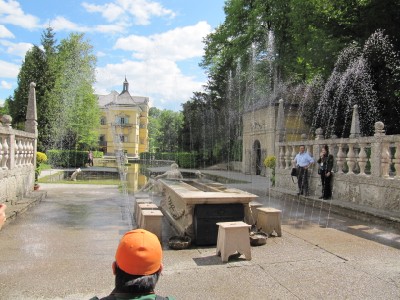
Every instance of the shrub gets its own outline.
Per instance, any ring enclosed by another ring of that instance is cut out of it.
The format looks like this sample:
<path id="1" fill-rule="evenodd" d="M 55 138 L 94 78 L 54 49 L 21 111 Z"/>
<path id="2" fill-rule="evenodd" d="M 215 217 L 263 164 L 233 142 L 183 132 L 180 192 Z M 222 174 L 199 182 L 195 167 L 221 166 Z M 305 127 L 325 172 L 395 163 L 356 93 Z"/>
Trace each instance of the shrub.
<path id="1" fill-rule="evenodd" d="M 276 157 L 271 155 L 272 156 L 267 156 L 264 161 L 264 165 L 268 168 L 272 170 L 272 173 L 270 179 L 273 187 L 274 185 L 275 187 L 275 173 L 276 161 Z"/>
<path id="2" fill-rule="evenodd" d="M 159 160 L 169 160 L 174 161 L 182 168 L 195 168 L 198 166 L 197 159 L 197 153 L 189 152 L 161 152 L 153 153 L 147 152 L 144 152 L 140 153 L 140 158 L 144 160 L 148 160 L 152 159 Z"/>
<path id="3" fill-rule="evenodd" d="M 46 154 L 42 152 L 37 152 L 36 155 L 36 161 L 39 166 L 42 163 L 47 162 L 48 158 Z"/>
<path id="4" fill-rule="evenodd" d="M 272 156 L 267 156 L 264 161 L 265 168 L 266 167 L 274 170 L 276 166 L 276 157 L 271 155 Z"/>
<path id="5" fill-rule="evenodd" d="M 87 161 L 88 153 L 87 151 L 65 150 L 48 150 L 47 153 L 48 159 L 50 164 L 54 167 L 60 167 L 64 168 L 73 167 L 73 168 L 80 167 L 84 166 Z"/>

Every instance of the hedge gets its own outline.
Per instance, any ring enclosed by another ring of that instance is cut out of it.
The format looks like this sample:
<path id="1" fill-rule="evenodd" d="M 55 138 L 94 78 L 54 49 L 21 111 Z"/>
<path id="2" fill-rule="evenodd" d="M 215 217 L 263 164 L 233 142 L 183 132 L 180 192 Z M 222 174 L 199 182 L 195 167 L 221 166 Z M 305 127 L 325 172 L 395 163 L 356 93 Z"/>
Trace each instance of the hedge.
<path id="1" fill-rule="evenodd" d="M 195 151 L 194 153 L 190 152 L 176 152 L 172 153 L 168 152 L 159 152 L 155 153 L 143 152 L 144 153 L 140 153 L 140 158 L 144 160 L 149 160 L 152 158 L 155 160 L 170 160 L 174 161 L 178 164 L 180 168 L 197 168 L 198 164 L 197 161 L 197 154 Z"/>
<path id="2" fill-rule="evenodd" d="M 65 150 L 47 150 L 48 163 L 54 167 L 58 167 L 67 168 L 74 167 L 72 168 L 83 167 L 88 160 L 88 151 Z"/>

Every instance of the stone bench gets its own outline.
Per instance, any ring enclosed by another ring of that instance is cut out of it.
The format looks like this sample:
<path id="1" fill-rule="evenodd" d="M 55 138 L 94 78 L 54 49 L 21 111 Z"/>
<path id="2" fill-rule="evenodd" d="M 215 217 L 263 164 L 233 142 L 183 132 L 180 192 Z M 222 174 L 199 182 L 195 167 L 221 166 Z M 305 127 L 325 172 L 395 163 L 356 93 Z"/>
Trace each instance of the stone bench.
<path id="1" fill-rule="evenodd" d="M 142 214 L 143 216 L 143 211 L 148 210 L 158 210 L 158 206 L 156 204 L 152 203 L 140 203 L 139 205 L 138 203 L 138 208 L 136 216 L 136 222 L 139 227 L 141 223 Z"/>
<path id="2" fill-rule="evenodd" d="M 247 260 L 251 260 L 251 252 L 249 232 L 251 226 L 241 221 L 236 222 L 221 222 L 215 223 L 219 226 L 218 231 L 216 254 L 221 256 L 222 262 L 228 262 L 229 256 L 234 254 L 237 252 L 244 255 Z"/>
<path id="3" fill-rule="evenodd" d="M 139 218 L 139 204 L 150 203 L 154 203 L 148 198 L 136 198 L 134 202 L 134 213 L 135 221 L 139 224 L 138 222 Z"/>
<path id="4" fill-rule="evenodd" d="M 162 241 L 162 222 L 163 214 L 160 210 L 156 209 L 158 210 L 144 210 L 142 211 L 142 215 L 140 221 L 140 228 L 147 230 L 153 233 L 159 238 L 160 242 Z"/>
<path id="5" fill-rule="evenodd" d="M 281 225 L 281 210 L 279 210 L 274 208 L 264 207 L 260 207 L 262 208 L 257 208 L 258 212 L 257 223 L 257 228 L 260 229 L 269 235 L 270 235 L 275 231 L 279 237 L 282 236 Z"/>
<path id="6" fill-rule="evenodd" d="M 255 224 L 257 220 L 258 212 L 257 208 L 261 207 L 264 205 L 260 203 L 255 201 L 253 201 L 248 204 L 249 205 L 244 205 L 245 209 L 245 217 L 244 221 L 248 224 L 253 225 Z"/>

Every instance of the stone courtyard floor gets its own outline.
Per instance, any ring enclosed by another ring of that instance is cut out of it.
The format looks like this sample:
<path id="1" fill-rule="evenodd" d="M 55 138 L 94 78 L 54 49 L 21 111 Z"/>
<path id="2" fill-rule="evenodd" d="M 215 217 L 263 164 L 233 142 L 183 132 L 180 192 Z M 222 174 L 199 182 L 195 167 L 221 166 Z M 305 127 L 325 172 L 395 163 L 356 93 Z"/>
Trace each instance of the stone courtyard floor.
<path id="1" fill-rule="evenodd" d="M 344 217 L 328 211 L 322 211 L 316 203 L 303 205 L 290 199 L 283 202 L 267 197 L 265 177 L 255 176 L 245 177 L 247 183 L 237 184 L 236 187 L 260 195 L 259 201 L 268 206 L 280 206 L 283 210 L 283 237 L 269 237 L 265 246 L 252 247 L 252 259 L 248 261 L 240 257 L 223 264 L 214 247 L 195 247 L 178 251 L 168 249 L 167 240 L 173 232 L 167 223 L 163 223 L 164 270 L 156 289 L 157 294 L 173 296 L 178 299 L 400 299 L 400 232 L 392 227 Z M 94 296 L 105 296 L 111 291 L 114 279 L 111 270 L 111 265 L 118 241 L 123 233 L 136 225 L 126 219 L 126 199 L 122 198 L 116 186 L 41 184 L 41 190 L 37 194 L 48 194 L 34 205 L 35 200 L 27 200 L 24 213 L 16 212 L 0 232 L 0 299 L 88 299 Z M 160 199 L 151 195 L 156 203 Z M 237 176 L 230 172 L 227 176 Z"/>

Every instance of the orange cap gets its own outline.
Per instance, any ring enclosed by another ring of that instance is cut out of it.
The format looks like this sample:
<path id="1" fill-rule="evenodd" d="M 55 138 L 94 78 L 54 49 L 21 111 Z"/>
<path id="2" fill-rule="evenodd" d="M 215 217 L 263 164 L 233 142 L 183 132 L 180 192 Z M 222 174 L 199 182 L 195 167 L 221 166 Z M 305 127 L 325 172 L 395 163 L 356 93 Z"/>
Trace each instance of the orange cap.
<path id="1" fill-rule="evenodd" d="M 137 229 L 125 233 L 121 240 L 117 249 L 115 257 L 118 267 L 128 274 L 135 275 L 149 275 L 155 273 L 160 269 L 162 260 L 162 248 L 157 236 L 150 232 L 143 229 Z"/>

